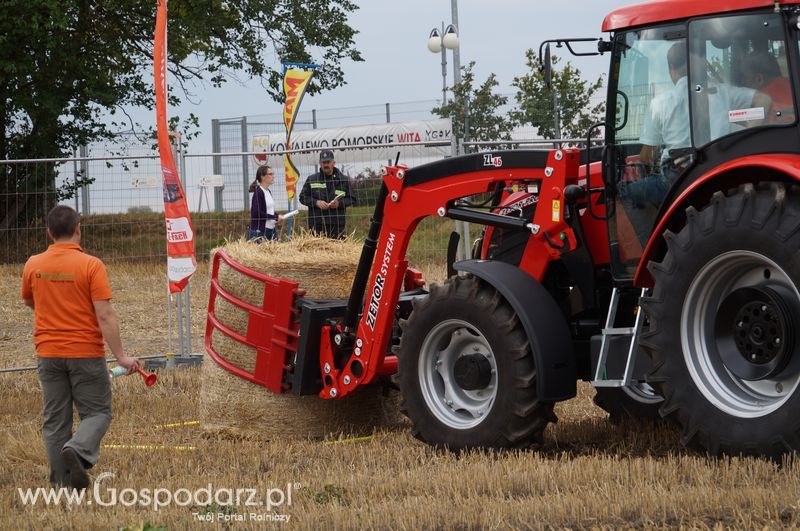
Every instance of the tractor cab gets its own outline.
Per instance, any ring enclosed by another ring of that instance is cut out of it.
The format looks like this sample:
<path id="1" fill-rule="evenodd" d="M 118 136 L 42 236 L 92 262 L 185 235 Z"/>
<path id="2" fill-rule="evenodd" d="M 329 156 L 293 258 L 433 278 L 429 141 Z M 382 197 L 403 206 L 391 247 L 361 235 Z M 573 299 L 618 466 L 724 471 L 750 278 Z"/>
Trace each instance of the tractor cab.
<path id="1" fill-rule="evenodd" d="M 632 7 L 610 14 L 603 29 L 613 31 L 611 67 L 609 76 L 604 177 L 612 268 L 615 279 L 633 279 L 657 222 L 679 194 L 705 173 L 735 158 L 768 153 L 798 151 L 796 126 L 796 71 L 789 66 L 798 63 L 797 8 L 777 4 L 750 10 L 711 14 L 695 13 L 700 7 L 693 1 L 691 18 L 674 21 L 653 20 L 651 24 L 638 26 L 645 13 L 637 20 L 625 15 Z M 681 9 L 681 2 L 672 2 L 671 18 Z M 621 27 L 630 22 L 638 23 L 632 27 Z M 738 2 L 762 5 L 766 2 Z"/>
<path id="2" fill-rule="evenodd" d="M 575 56 L 611 53 L 605 125 L 603 178 L 612 271 L 616 281 L 630 282 L 641 268 L 642 258 L 656 226 L 683 191 L 712 170 L 731 160 L 772 153 L 798 153 L 800 142 L 796 126 L 797 71 L 789 66 L 798 64 L 798 20 L 800 9 L 796 3 L 743 0 L 727 3 L 723 10 L 714 4 L 683 0 L 662 0 L 620 9 L 607 16 L 602 29 L 611 33 L 611 41 L 592 39 L 555 39 L 543 42 L 540 51 L 546 78 L 550 79 L 549 43 L 565 46 Z M 597 42 L 597 52 L 580 51 L 580 45 L 588 41 Z M 728 176 L 732 187 L 749 180 Z"/>

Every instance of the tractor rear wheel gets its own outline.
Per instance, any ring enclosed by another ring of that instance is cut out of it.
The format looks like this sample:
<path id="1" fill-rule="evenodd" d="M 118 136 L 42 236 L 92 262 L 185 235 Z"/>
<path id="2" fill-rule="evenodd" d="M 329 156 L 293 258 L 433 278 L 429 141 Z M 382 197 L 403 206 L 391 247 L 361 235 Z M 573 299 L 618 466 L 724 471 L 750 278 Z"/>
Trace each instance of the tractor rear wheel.
<path id="1" fill-rule="evenodd" d="M 648 379 L 665 398 L 661 411 L 674 419 L 682 427 L 684 444 L 698 447 L 713 455 L 761 455 L 775 458 L 800 450 L 800 347 L 798 335 L 800 316 L 800 195 L 795 188 L 789 191 L 781 184 L 770 183 L 757 186 L 745 185 L 727 195 L 717 191 L 709 205 L 699 211 L 688 208 L 686 224 L 678 234 L 666 233 L 668 252 L 660 263 L 650 262 L 649 269 L 655 282 L 651 296 L 642 301 L 650 320 L 650 330 L 639 343 L 652 357 L 654 370 Z"/>
<path id="2" fill-rule="evenodd" d="M 524 447 L 540 441 L 547 423 L 556 421 L 552 403 L 542 403 L 537 399 L 536 384 L 537 373 L 527 336 L 513 309 L 493 287 L 475 278 L 453 276 L 442 285 L 434 284 L 428 296 L 416 304 L 408 320 L 401 323 L 403 330 L 400 344 L 398 382 L 402 396 L 401 410 L 412 420 L 412 435 L 430 444 L 456 450 L 477 447 Z M 539 323 L 543 334 L 549 323 Z"/>

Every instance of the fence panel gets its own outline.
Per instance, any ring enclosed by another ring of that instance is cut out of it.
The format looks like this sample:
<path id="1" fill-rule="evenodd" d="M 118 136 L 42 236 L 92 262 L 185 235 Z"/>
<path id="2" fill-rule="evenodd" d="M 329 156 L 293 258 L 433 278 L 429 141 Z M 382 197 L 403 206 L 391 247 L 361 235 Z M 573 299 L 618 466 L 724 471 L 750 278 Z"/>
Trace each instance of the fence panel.
<path id="1" fill-rule="evenodd" d="M 83 248 L 107 262 L 125 337 L 128 353 L 138 355 L 179 351 L 177 301 L 168 302 L 165 261 L 166 251 L 160 164 L 151 139 L 128 135 L 120 141 L 83 148 L 72 159 L 0 161 L 0 231 L 0 271 L 7 280 L 17 279 L 22 265 L 30 255 L 44 251 L 48 244 L 43 217 L 55 204 L 71 205 L 82 215 Z M 198 270 L 183 301 L 190 299 L 192 344 L 185 351 L 202 351 L 200 339 L 204 324 L 207 295 L 207 258 L 211 249 L 229 240 L 244 237 L 249 219 L 250 195 L 247 190 L 258 166 L 251 142 L 255 135 L 285 136 L 281 113 L 212 120 L 213 154 L 176 154 L 194 224 Z M 379 167 L 396 161 L 411 168 L 450 155 L 452 147 L 432 146 L 429 151 L 412 150 L 404 143 L 383 160 L 365 147 L 334 149 L 338 168 L 349 176 L 359 204 L 347 210 L 347 228 L 358 238 L 365 237 L 380 185 Z M 358 125 L 429 120 L 435 117 L 429 111 L 440 103 L 436 100 L 419 101 L 335 109 L 301 111 L 294 126 L 297 131 Z M 421 221 L 410 243 L 408 258 L 411 266 L 421 268 L 428 278 L 444 278 L 447 240 L 457 223 L 445 218 L 433 217 Z M 264 155 L 277 174 L 272 189 L 278 212 L 297 206 L 297 198 L 291 205 L 286 194 L 282 151 Z M 313 156 L 294 158 L 301 176 L 296 188 L 298 195 L 307 177 L 319 169 Z M 525 147 L 532 145 L 476 143 L 459 146 L 459 150 L 472 151 Z M 19 324 L 29 334 L 28 321 L 0 329 L 0 337 L 20 338 Z M 515 139 L 533 139 L 539 136 L 535 128 L 527 127 L 513 130 Z M 201 185 L 211 176 L 222 176 L 222 187 L 207 187 Z M 0 363 L 5 352 L 18 349 L 17 339 L 3 342 L 12 349 L 0 349 Z M 306 225 L 305 211 L 292 224 L 295 231 Z M 282 238 L 290 237 L 288 223 L 280 227 Z M 473 228 L 471 238 L 479 236 Z"/>
<path id="2" fill-rule="evenodd" d="M 0 161 L 0 175 L 30 185 L 0 199 L 9 218 L 17 201 L 26 206 L 15 219 L 0 231 L 1 263 L 23 263 L 29 256 L 45 249 L 48 243 L 44 226 L 44 215 L 56 204 L 69 204 L 81 213 L 85 250 L 108 261 L 151 261 L 163 259 L 166 255 L 160 164 L 156 155 L 29 161 Z M 203 260 L 212 248 L 227 240 L 244 236 L 249 219 L 250 195 L 247 190 L 259 164 L 253 152 L 185 155 L 183 179 L 195 229 L 197 256 Z M 350 177 L 357 205 L 348 209 L 348 230 L 360 238 L 365 237 L 380 185 L 380 167 L 396 160 L 377 159 L 372 148 L 337 148 L 335 152 L 339 169 Z M 429 259 L 446 250 L 446 238 L 452 224 L 446 220 L 425 223 L 420 229 L 441 225 L 441 229 L 420 230 L 410 249 L 410 260 Z M 389 147 L 398 163 L 411 167 L 438 159 L 451 148 L 445 141 L 420 149 L 418 145 L 404 144 Z M 262 154 L 275 170 L 276 178 L 271 188 L 279 212 L 296 207 L 305 210 L 296 198 L 290 206 L 285 186 L 285 176 L 282 152 Z M 301 176 L 296 188 L 298 197 L 307 176 L 319 170 L 314 161 L 318 152 L 307 150 L 310 154 L 298 160 L 297 166 Z M 214 169 L 221 169 L 223 187 L 213 188 L 201 186 L 207 176 L 214 175 Z M 294 229 L 305 225 L 305 213 L 295 220 Z M 78 185 L 82 179 L 91 179 L 89 184 Z M 284 237 L 288 237 L 287 227 L 282 227 Z M 221 204 L 215 204 L 215 198 L 220 196 Z"/>

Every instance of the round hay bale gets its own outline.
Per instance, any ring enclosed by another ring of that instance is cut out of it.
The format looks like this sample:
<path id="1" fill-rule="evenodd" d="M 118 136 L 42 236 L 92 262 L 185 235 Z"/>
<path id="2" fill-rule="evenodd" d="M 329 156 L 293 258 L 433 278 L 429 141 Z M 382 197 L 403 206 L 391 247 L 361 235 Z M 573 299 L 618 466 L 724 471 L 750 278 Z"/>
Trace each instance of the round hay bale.
<path id="1" fill-rule="evenodd" d="M 256 363 L 256 350 L 244 344 L 238 342 L 226 336 L 224 333 L 214 330 L 212 334 L 212 344 L 217 352 L 226 360 L 239 368 L 252 373 L 254 372 Z M 229 308 L 237 309 L 228 304 Z"/>
<path id="2" fill-rule="evenodd" d="M 381 386 L 369 386 L 358 390 L 350 396 L 341 399 L 325 400 L 315 396 L 298 396 L 290 394 L 277 394 L 232 374 L 216 364 L 211 358 L 207 356 L 202 365 L 202 387 L 200 397 L 200 418 L 203 429 L 212 432 L 256 436 L 271 440 L 310 438 L 320 438 L 339 435 L 368 435 L 378 428 L 400 427 L 404 421 L 399 411 L 399 393 L 391 389 L 387 394 Z"/>
<path id="3" fill-rule="evenodd" d="M 237 263 L 271 276 L 296 281 L 305 292 L 307 298 L 344 298 L 349 294 L 361 252 L 362 244 L 351 238 L 336 240 L 304 233 L 289 241 L 270 241 L 260 244 L 254 244 L 241 239 L 231 242 L 220 248 L 212 250 L 212 256 L 218 250 L 223 250 Z M 263 303 L 264 292 L 262 283 L 238 273 L 223 262 L 218 275 L 220 284 L 233 295 L 252 304 L 259 306 Z"/>
<path id="4" fill-rule="evenodd" d="M 234 375 L 221 367 L 209 355 L 203 362 L 201 381 L 200 418 L 203 428 L 212 432 L 263 437 L 269 439 L 304 438 L 319 438 L 334 434 L 360 435 L 370 433 L 376 428 L 390 428 L 402 425 L 404 420 L 399 411 L 399 392 L 379 385 L 367 386 L 342 399 L 325 400 L 315 396 L 297 396 L 290 393 L 279 394 Z M 289 242 L 269 242 L 257 245 L 241 240 L 232 242 L 221 248 L 237 263 L 271 276 L 298 281 L 308 298 L 345 298 L 349 293 L 361 250 L 360 244 L 352 240 L 332 240 L 305 234 Z M 263 305 L 264 291 L 263 284 L 239 273 L 222 262 L 218 276 L 221 287 L 236 297 L 256 306 Z M 255 371 L 256 351 L 231 339 L 216 330 L 211 337 L 214 348 L 227 361 L 246 371 Z M 248 314 L 218 296 L 215 301 L 215 314 L 222 324 L 243 335 L 247 334 Z"/>

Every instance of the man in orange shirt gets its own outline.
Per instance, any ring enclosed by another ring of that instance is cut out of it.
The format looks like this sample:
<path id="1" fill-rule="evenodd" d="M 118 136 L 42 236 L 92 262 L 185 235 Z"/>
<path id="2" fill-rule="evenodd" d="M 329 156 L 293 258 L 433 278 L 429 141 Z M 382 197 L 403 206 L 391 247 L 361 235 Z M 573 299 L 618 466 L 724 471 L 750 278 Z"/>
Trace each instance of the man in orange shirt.
<path id="1" fill-rule="evenodd" d="M 759 51 L 748 54 L 742 62 L 742 84 L 747 87 L 755 89 L 771 97 L 772 104 L 766 117 L 767 121 L 773 123 L 790 123 L 794 121 L 794 107 L 792 87 L 788 78 L 782 76 L 778 61 L 774 55 L 765 51 Z"/>
<path id="2" fill-rule="evenodd" d="M 23 270 L 22 299 L 34 312 L 35 327 L 34 341 L 38 359 L 38 374 L 43 395 L 43 434 L 51 470 L 50 481 L 54 486 L 71 486 L 80 490 L 89 486 L 88 470 L 97 462 L 101 440 L 111 423 L 111 385 L 105 358 L 104 338 L 118 363 L 132 372 L 138 367 L 138 359 L 126 356 L 123 352 L 116 315 L 110 302 L 112 294 L 104 266 L 99 259 L 84 253 L 80 245 L 81 232 L 78 213 L 68 206 L 56 206 L 47 214 L 47 234 L 54 242 L 46 252 L 30 257 Z M 73 404 L 78 411 L 80 422 L 76 432 L 72 434 Z"/>

